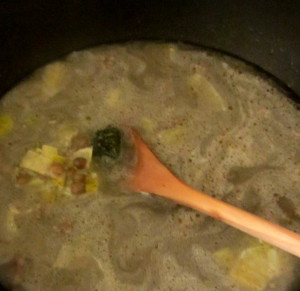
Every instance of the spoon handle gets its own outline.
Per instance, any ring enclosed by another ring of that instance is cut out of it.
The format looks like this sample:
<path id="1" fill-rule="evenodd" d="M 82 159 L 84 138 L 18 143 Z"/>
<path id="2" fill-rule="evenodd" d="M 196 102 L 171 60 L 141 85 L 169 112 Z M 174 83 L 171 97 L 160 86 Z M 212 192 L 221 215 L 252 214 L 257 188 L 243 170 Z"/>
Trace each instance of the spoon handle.
<path id="1" fill-rule="evenodd" d="M 135 174 L 130 183 L 133 190 L 145 192 L 154 193 L 173 200 L 179 203 L 200 211 L 226 223 L 248 234 L 263 240 L 288 252 L 296 256 L 300 257 L 300 235 L 287 229 L 266 220 L 255 215 L 224 202 L 211 197 L 208 195 L 193 189 L 181 181 L 163 165 L 151 151 L 138 134 L 133 131 L 133 136 L 136 144 L 138 161 Z"/>
<path id="2" fill-rule="evenodd" d="M 162 186 L 157 189 L 156 194 L 172 199 L 179 203 L 200 211 L 206 214 L 224 222 L 246 233 L 263 240 L 286 251 L 299 257 L 300 257 L 300 235 L 248 212 L 226 203 L 211 197 L 208 195 L 195 190 L 186 185 L 175 177 L 172 177 L 169 183 L 165 180 Z"/>

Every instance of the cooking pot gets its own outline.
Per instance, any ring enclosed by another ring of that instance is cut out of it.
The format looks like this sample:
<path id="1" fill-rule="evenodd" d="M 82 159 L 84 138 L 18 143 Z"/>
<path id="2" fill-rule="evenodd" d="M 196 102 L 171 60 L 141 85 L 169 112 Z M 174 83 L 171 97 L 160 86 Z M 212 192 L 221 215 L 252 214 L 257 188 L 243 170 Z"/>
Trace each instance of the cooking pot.
<path id="1" fill-rule="evenodd" d="M 254 0 L 250 1 L 236 0 L 219 1 L 207 0 L 172 1 L 104 0 L 100 1 L 92 0 L 76 0 L 70 1 L 56 0 L 46 1 L 28 0 L 21 1 L 11 0 L 0 2 L 0 96 L 36 68 L 52 60 L 62 56 L 70 52 L 99 44 L 132 40 L 160 40 L 186 42 L 218 50 L 242 59 L 269 73 L 275 79 L 289 92 L 290 97 L 299 102 L 300 90 L 300 1 L 266 1 Z M 290 290 L 300 290 L 300 281 L 294 283 Z"/>

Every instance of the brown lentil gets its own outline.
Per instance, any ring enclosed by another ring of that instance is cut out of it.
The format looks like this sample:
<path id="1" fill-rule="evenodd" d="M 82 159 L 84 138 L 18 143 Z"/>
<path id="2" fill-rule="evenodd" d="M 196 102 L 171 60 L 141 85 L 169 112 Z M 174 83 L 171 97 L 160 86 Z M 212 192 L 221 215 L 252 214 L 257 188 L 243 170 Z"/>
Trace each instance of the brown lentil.
<path id="1" fill-rule="evenodd" d="M 78 157 L 74 159 L 73 162 L 73 166 L 78 169 L 84 169 L 86 167 L 87 161 L 86 159 L 81 157 Z"/>

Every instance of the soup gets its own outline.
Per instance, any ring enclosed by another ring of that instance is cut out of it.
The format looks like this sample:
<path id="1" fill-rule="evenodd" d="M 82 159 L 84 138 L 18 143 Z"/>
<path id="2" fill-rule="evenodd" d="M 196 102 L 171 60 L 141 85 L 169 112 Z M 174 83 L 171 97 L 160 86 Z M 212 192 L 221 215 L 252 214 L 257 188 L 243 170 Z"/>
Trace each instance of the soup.
<path id="1" fill-rule="evenodd" d="M 97 132 L 126 125 L 135 127 L 164 164 L 190 186 L 300 233 L 300 149 L 300 112 L 285 92 L 266 76 L 247 64 L 218 53 L 183 45 L 156 43 L 128 43 L 120 45 L 108 45 L 73 53 L 38 70 L 2 98 L 0 108 L 0 216 L 0 280 L 9 287 L 30 290 L 286 290 L 299 278 L 299 259 L 198 212 L 148 193 L 134 193 L 127 188 L 123 178 L 130 169 L 114 163 L 115 158 L 134 166 L 134 159 L 121 149 L 103 158 L 97 158 L 94 139 Z M 117 136 L 117 140 L 122 144 L 122 136 Z"/>

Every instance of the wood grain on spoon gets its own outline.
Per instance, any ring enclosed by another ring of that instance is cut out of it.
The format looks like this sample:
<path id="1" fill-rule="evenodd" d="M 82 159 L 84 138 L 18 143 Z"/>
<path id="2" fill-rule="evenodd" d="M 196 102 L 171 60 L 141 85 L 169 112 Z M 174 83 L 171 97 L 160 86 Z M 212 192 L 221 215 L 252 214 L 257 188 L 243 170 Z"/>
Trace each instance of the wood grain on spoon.
<path id="1" fill-rule="evenodd" d="M 130 180 L 130 185 L 134 191 L 153 193 L 173 200 L 183 205 L 193 208 L 224 222 L 248 234 L 263 240 L 292 254 L 300 257 L 300 235 L 248 212 L 226 203 L 213 198 L 208 195 L 193 189 L 181 181 L 164 166 L 151 151 L 141 138 L 138 133 L 133 130 L 132 131 L 138 159 L 136 168 L 134 174 Z"/>

